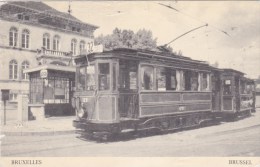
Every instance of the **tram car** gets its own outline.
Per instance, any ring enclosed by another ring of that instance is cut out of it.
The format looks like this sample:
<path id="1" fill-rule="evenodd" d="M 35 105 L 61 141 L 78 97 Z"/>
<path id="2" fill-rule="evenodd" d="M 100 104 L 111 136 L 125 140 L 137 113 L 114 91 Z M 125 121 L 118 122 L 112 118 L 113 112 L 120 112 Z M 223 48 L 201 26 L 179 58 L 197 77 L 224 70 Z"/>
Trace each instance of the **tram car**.
<path id="1" fill-rule="evenodd" d="M 144 130 L 149 129 L 170 130 L 198 126 L 212 120 L 217 116 L 225 116 L 225 113 L 235 114 L 237 111 L 248 110 L 252 111 L 252 106 L 244 104 L 252 98 L 247 93 L 245 96 L 239 93 L 239 84 L 243 83 L 250 83 L 240 72 L 227 69 L 218 69 L 211 66 L 206 62 L 191 59 L 183 56 L 179 56 L 169 52 L 161 52 L 133 49 L 113 49 L 115 50 L 77 56 L 75 60 L 77 68 L 76 71 L 76 86 L 72 103 L 76 110 L 77 116 L 72 125 L 77 128 L 93 134 L 105 134 L 109 135 L 122 132 Z"/>
<path id="2" fill-rule="evenodd" d="M 233 69 L 223 69 L 216 73 L 213 72 L 212 86 L 213 84 L 212 91 L 213 97 L 212 101 L 213 111 L 216 117 L 221 117 L 225 119 L 230 119 L 232 120 L 242 116 L 247 116 L 251 114 L 251 112 L 255 112 L 255 85 L 253 80 L 248 78 L 244 77 L 244 73 Z"/>

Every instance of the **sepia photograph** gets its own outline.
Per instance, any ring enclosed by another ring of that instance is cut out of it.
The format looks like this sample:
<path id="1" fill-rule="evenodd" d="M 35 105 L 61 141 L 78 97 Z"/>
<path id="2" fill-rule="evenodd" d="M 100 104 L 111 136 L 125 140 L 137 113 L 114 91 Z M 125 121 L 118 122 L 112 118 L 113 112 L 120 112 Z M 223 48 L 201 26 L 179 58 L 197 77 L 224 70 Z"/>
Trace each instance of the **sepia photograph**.
<path id="1" fill-rule="evenodd" d="M 136 161 L 144 161 L 155 166 L 169 166 L 184 167 L 201 163 L 200 166 L 209 166 L 210 161 L 221 162 L 223 166 L 236 166 L 259 167 L 260 163 L 260 17 L 260 1 L 90 1 L 59 0 L 33 1 L 16 1 L 0 0 L 0 158 L 0 166 L 44 166 L 50 161 L 68 167 L 75 159 L 82 157 L 101 163 L 106 163 L 110 166 L 143 166 Z M 127 164 L 121 165 L 111 165 L 111 161 L 117 161 L 121 158 L 126 158 Z M 184 165 L 189 159 L 196 162 Z"/>

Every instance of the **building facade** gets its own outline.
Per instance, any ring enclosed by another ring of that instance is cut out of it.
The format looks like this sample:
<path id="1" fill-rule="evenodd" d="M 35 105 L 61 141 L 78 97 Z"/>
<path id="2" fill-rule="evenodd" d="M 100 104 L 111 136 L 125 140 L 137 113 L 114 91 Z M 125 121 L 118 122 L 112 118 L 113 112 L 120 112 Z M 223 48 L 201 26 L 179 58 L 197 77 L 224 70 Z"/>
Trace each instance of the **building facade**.
<path id="1" fill-rule="evenodd" d="M 23 73 L 23 69 L 35 67 L 41 64 L 53 64 L 66 66 L 73 65 L 73 56 L 77 55 L 88 47 L 94 44 L 94 39 L 93 33 L 99 27 L 86 23 L 82 22 L 68 13 L 60 12 L 41 2 L 26 1 L 24 2 L 18 1 L 20 2 L 9 2 L 0 6 L 0 23 L 1 27 L 0 32 L 0 90 L 5 89 L 10 89 L 10 102 L 17 102 L 17 94 L 28 94 L 29 89 L 28 74 Z"/>

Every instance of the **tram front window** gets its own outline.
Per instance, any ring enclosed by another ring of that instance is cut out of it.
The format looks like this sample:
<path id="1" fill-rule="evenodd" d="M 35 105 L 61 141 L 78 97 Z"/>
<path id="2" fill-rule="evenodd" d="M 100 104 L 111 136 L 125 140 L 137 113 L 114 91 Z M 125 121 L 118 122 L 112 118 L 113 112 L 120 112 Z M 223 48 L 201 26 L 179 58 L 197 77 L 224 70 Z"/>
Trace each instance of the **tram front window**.
<path id="1" fill-rule="evenodd" d="M 94 90 L 96 89 L 95 80 L 95 66 L 93 65 L 91 65 L 87 67 L 86 72 L 86 90 Z"/>
<path id="2" fill-rule="evenodd" d="M 98 67 L 99 71 L 98 79 L 99 81 L 99 90 L 109 90 L 110 88 L 110 72 L 109 63 L 99 63 Z"/>
<path id="3" fill-rule="evenodd" d="M 230 95 L 232 93 L 231 86 L 231 80 L 224 80 L 224 86 L 223 91 L 224 95 Z"/>
<path id="4" fill-rule="evenodd" d="M 94 65 L 89 65 L 91 66 L 83 66 L 78 68 L 77 71 L 77 90 L 94 90 L 96 89 L 95 80 L 95 69 Z"/>
<path id="5" fill-rule="evenodd" d="M 77 90 L 85 90 L 86 82 L 86 68 L 85 66 L 83 67 L 79 67 L 77 71 Z"/>

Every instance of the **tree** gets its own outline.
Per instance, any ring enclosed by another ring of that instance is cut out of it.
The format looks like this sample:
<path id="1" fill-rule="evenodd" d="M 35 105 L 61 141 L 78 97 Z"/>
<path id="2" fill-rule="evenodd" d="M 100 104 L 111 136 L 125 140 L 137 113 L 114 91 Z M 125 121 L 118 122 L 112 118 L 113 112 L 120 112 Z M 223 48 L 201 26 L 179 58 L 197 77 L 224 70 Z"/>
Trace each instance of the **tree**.
<path id="1" fill-rule="evenodd" d="M 102 34 L 96 38 L 95 39 L 95 43 L 98 44 L 103 44 L 104 48 L 108 50 L 111 50 L 117 48 L 124 48 L 143 49 L 155 49 L 157 46 L 157 39 L 152 37 L 152 32 L 148 30 L 142 29 L 138 31 L 135 33 L 131 30 L 122 30 L 118 28 L 115 28 L 112 33 L 111 35 L 107 35 L 105 36 Z"/>

